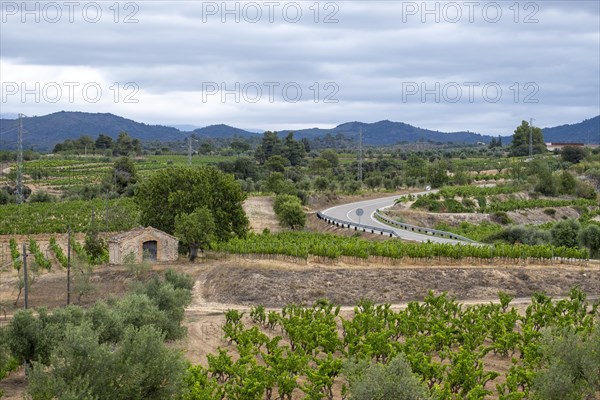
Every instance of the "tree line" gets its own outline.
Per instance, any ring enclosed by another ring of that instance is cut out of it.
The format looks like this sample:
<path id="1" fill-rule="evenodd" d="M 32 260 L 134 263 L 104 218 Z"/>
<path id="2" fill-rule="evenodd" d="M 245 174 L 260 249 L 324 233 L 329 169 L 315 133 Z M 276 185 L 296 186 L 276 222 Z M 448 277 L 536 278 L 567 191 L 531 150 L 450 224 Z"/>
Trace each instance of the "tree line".
<path id="1" fill-rule="evenodd" d="M 110 136 L 103 134 L 99 134 L 95 141 L 91 136 L 85 135 L 80 136 L 78 139 L 68 139 L 55 145 L 52 153 L 101 154 L 103 155 L 116 156 L 141 155 L 142 151 L 141 141 L 139 139 L 130 137 L 126 132 L 120 132 L 116 140 Z"/>

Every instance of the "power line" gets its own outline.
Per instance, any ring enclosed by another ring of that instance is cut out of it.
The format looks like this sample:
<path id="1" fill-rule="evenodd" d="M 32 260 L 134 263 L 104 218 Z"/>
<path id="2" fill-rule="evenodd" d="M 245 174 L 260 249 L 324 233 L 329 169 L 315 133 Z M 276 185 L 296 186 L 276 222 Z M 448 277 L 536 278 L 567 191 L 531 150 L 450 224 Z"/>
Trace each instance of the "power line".
<path id="1" fill-rule="evenodd" d="M 12 128 L 8 130 L 0 132 L 0 135 L 13 131 L 17 130 L 18 129 L 18 125 L 17 127 Z"/>

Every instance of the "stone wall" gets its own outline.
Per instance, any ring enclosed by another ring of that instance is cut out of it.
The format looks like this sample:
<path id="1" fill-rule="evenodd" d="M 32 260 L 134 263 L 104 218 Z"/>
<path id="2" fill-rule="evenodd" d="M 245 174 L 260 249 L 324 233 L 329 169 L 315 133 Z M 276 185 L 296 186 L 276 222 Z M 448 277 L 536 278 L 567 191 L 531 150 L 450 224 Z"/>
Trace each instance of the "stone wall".
<path id="1" fill-rule="evenodd" d="M 123 264 L 128 254 L 134 253 L 136 262 L 143 262 L 143 243 L 149 241 L 157 241 L 157 262 L 165 262 L 176 261 L 178 258 L 178 241 L 172 237 L 154 230 L 149 229 L 128 237 L 122 238 L 119 242 L 111 241 L 109 244 L 109 255 L 111 264 Z"/>

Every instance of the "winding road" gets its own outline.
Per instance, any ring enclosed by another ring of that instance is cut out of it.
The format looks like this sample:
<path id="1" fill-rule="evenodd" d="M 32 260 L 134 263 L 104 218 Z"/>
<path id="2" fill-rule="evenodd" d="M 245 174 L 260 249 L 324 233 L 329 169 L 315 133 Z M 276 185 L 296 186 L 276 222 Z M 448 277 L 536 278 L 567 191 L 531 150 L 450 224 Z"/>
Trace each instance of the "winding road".
<path id="1" fill-rule="evenodd" d="M 406 240 L 421 242 L 425 242 L 429 241 L 438 243 L 465 244 L 464 241 L 436 236 L 399 228 L 383 223 L 376 219 L 374 215 L 377 210 L 381 210 L 390 207 L 394 205 L 397 199 L 409 195 L 396 195 L 392 196 L 350 203 L 329 208 L 319 213 L 323 216 L 336 219 L 346 223 L 367 225 L 377 228 L 382 228 L 393 231 L 397 237 Z M 412 193 L 413 196 L 431 193 L 436 191 L 425 191 L 423 192 Z M 358 217 L 357 213 L 358 208 L 363 210 L 363 215 Z"/>

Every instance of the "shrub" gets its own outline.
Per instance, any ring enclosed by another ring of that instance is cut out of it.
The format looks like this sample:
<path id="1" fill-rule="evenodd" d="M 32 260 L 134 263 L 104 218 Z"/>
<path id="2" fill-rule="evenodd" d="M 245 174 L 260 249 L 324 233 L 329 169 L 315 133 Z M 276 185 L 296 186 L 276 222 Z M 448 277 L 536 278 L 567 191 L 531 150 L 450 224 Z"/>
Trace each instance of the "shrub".
<path id="1" fill-rule="evenodd" d="M 14 315 L 6 334 L 6 339 L 12 355 L 21 363 L 25 363 L 30 364 L 34 361 L 43 361 L 49 352 L 48 350 L 50 342 L 48 334 L 50 332 L 45 332 L 41 318 L 36 318 L 31 311 L 17 311 Z"/>
<path id="2" fill-rule="evenodd" d="M 164 345 L 161 332 L 152 327 L 146 326 L 138 329 L 130 327 L 125 330 L 122 342 L 114 350 L 105 344 L 101 344 L 98 333 L 87 323 L 80 326 L 67 326 L 64 340 L 54 350 L 51 357 L 52 368 L 47 368 L 40 364 L 35 364 L 29 380 L 28 393 L 33 400 L 50 398 L 73 399 L 91 399 L 140 400 L 145 399 L 156 400 L 176 397 L 180 391 L 180 386 L 187 366 L 180 352 L 168 348 Z"/>
<path id="3" fill-rule="evenodd" d="M 378 363 L 369 363 L 366 361 L 349 361 L 345 363 L 343 370 L 348 380 L 349 384 L 348 390 L 353 400 L 393 399 L 398 400 L 412 400 L 425 399 L 429 398 L 426 390 L 417 377 L 412 372 L 409 364 L 401 353 L 386 364 Z"/>
<path id="4" fill-rule="evenodd" d="M 453 213 L 457 213 L 468 212 L 468 209 L 464 207 L 461 203 L 454 199 L 445 199 L 443 203 L 445 208 L 446 208 L 447 212 Z"/>
<path id="5" fill-rule="evenodd" d="M 463 198 L 462 203 L 462 204 L 465 208 L 469 209 L 470 213 L 476 206 L 476 205 L 475 201 L 469 198 Z"/>
<path id="6" fill-rule="evenodd" d="M 521 243 L 519 244 L 534 245 L 540 245 L 549 243 L 551 241 L 551 237 L 550 233 L 545 231 L 534 228 L 521 226 L 516 226 L 512 227 L 509 227 L 498 233 L 490 235 L 489 239 L 491 242 L 499 240 L 512 244 Z"/>
<path id="7" fill-rule="evenodd" d="M 44 191 L 41 191 L 33 193 L 28 200 L 32 203 L 53 202 L 55 198 L 55 197 Z"/>
<path id="8" fill-rule="evenodd" d="M 149 298 L 166 317 L 165 324 L 160 327 L 168 339 L 177 339 L 183 337 L 186 331 L 181 325 L 184 318 L 185 307 L 191 302 L 191 294 L 190 290 L 183 288 L 177 288 L 168 281 L 162 281 L 156 276 L 155 276 L 144 285 L 139 287 L 136 292 Z"/>
<path id="9" fill-rule="evenodd" d="M 499 212 L 494 212 L 490 217 L 492 221 L 503 225 L 506 225 L 512 222 L 510 218 L 508 217 L 507 213 L 502 211 L 497 211 Z"/>
<path id="10" fill-rule="evenodd" d="M 281 225 L 293 229 L 303 229 L 306 221 L 306 217 L 299 198 L 292 195 L 280 194 L 275 197 L 273 208 Z"/>
<path id="11" fill-rule="evenodd" d="M 532 385 L 532 389 L 534 393 L 534 399 L 553 400 L 561 400 L 595 398 L 594 394 L 600 391 L 600 325 L 596 324 L 591 334 L 584 331 L 577 333 L 573 330 L 567 329 L 544 332 L 540 352 L 543 356 L 545 367 L 535 375 Z"/>
<path id="12" fill-rule="evenodd" d="M 555 246 L 576 247 L 578 243 L 578 237 L 581 227 L 580 223 L 577 220 L 571 219 L 561 221 L 554 225 L 551 230 L 552 242 Z"/>
<path id="13" fill-rule="evenodd" d="M 84 260 L 94 265 L 98 265 L 103 263 L 107 263 L 109 258 L 108 250 L 108 246 L 105 240 L 98 236 L 98 231 L 93 227 L 91 227 L 86 234 L 83 248 L 88 257 L 87 256 L 88 260 Z"/>
<path id="14" fill-rule="evenodd" d="M 573 194 L 576 190 L 577 182 L 572 174 L 566 170 L 563 170 L 559 177 L 559 194 Z"/>
<path id="15" fill-rule="evenodd" d="M 480 209 L 481 208 L 485 208 L 487 204 L 487 200 L 486 200 L 485 196 L 481 196 L 477 197 L 477 203 Z"/>
<path id="16" fill-rule="evenodd" d="M 17 360 L 11 356 L 7 345 L 7 341 L 5 337 L 5 330 L 0 327 L 0 381 L 11 371 L 15 370 L 19 365 Z M 0 387 L 0 398 L 4 395 L 3 391 Z"/>
<path id="17" fill-rule="evenodd" d="M 442 209 L 442 203 L 436 200 L 434 196 L 426 195 L 424 196 L 418 197 L 416 201 L 412 204 L 411 208 L 418 208 L 425 209 L 431 212 L 440 212 Z"/>
<path id="18" fill-rule="evenodd" d="M 597 225 L 591 224 L 581 231 L 579 235 L 579 242 L 590 250 L 591 257 L 596 258 L 600 258 L 600 229 Z"/>
<path id="19" fill-rule="evenodd" d="M 597 193 L 593 186 L 587 183 L 579 181 L 577 181 L 574 191 L 575 195 L 579 198 L 594 200 L 597 198 Z"/>
<path id="20" fill-rule="evenodd" d="M 585 158 L 586 154 L 584 148 L 571 146 L 567 146 L 562 149 L 561 154 L 561 159 L 564 161 L 576 164 Z"/>
<path id="21" fill-rule="evenodd" d="M 13 203 L 15 202 L 15 198 L 4 189 L 0 189 L 0 205 L 6 204 Z"/>
<path id="22" fill-rule="evenodd" d="M 165 273 L 165 281 L 169 283 L 176 289 L 185 289 L 190 291 L 193 289 L 194 283 L 192 279 L 188 274 L 175 272 L 173 269 L 168 269 Z"/>

